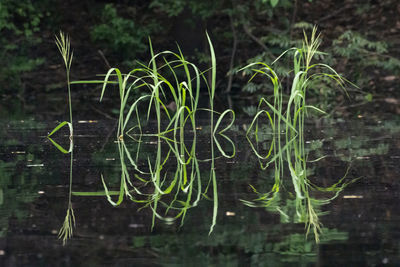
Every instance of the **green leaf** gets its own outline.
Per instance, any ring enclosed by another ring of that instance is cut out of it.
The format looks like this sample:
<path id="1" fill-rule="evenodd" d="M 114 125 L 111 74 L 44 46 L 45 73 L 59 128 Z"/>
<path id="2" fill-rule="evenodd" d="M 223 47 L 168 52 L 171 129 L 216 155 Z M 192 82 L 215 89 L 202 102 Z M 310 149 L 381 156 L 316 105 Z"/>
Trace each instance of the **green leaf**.
<path id="1" fill-rule="evenodd" d="M 72 136 L 73 131 L 72 128 L 72 124 L 66 121 L 65 121 L 61 123 L 56 127 L 54 128 L 50 134 L 48 134 L 48 138 L 49 137 L 51 136 L 61 128 L 66 125 L 68 125 L 70 130 L 70 135 Z"/>
<path id="2" fill-rule="evenodd" d="M 278 4 L 279 0 L 270 0 L 271 6 L 274 7 Z"/>
<path id="3" fill-rule="evenodd" d="M 66 154 L 70 153 L 72 150 L 72 140 L 71 143 L 70 147 L 68 151 L 65 149 L 51 138 L 49 137 L 47 137 L 52 143 L 55 147 L 63 153 Z"/>
<path id="4" fill-rule="evenodd" d="M 373 95 L 370 93 L 369 93 L 363 97 L 369 102 L 371 102 L 373 99 Z"/>

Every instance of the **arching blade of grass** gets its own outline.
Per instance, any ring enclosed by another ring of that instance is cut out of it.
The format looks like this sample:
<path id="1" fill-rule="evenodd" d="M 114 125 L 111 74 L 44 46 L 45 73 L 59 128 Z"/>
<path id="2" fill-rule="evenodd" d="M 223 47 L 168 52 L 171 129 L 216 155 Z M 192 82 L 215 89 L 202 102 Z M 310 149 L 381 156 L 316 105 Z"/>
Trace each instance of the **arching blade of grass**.
<path id="1" fill-rule="evenodd" d="M 224 134 L 223 133 L 230 129 L 234 123 L 235 119 L 235 114 L 233 110 L 229 109 L 228 109 L 221 114 L 216 123 L 213 134 L 213 138 L 216 146 L 223 156 L 227 158 L 232 158 L 235 156 L 236 152 L 235 144 L 234 143 L 229 137 Z M 217 134 L 222 137 L 230 143 L 232 148 L 232 154 L 230 155 L 226 154 L 224 150 L 221 146 L 217 138 Z M 224 128 L 221 130 L 219 130 L 219 126 L 221 122 L 228 112 L 232 114 L 232 119 L 230 123 Z"/>
<path id="2" fill-rule="evenodd" d="M 264 114 L 266 114 L 269 120 L 272 130 L 275 131 L 275 126 L 273 121 L 268 111 L 264 110 L 260 110 L 254 117 L 250 125 L 247 130 L 246 135 L 246 137 L 252 149 L 255 154 L 259 159 L 263 160 L 268 159 L 271 154 L 274 147 L 275 138 L 271 142 L 271 144 L 268 153 L 264 156 L 261 155 L 254 146 L 253 142 L 250 139 L 249 135 L 254 126 L 255 127 L 254 134 L 255 134 L 256 142 L 258 141 L 258 117 Z"/>
<path id="3" fill-rule="evenodd" d="M 65 154 L 67 154 L 71 152 L 72 152 L 73 147 L 73 143 L 71 139 L 70 141 L 70 145 L 69 150 L 64 149 L 64 148 L 52 139 L 53 138 L 48 137 L 48 138 L 55 147 L 60 151 Z"/>
<path id="4" fill-rule="evenodd" d="M 73 141 L 72 137 L 73 135 L 73 131 L 72 124 L 66 121 L 65 121 L 61 123 L 57 126 L 57 127 L 53 129 L 51 133 L 49 133 L 47 137 L 57 149 L 66 154 L 72 152 L 73 146 Z M 65 149 L 51 138 L 49 137 L 51 136 L 63 127 L 66 125 L 68 125 L 70 132 L 70 146 L 68 150 Z"/>
<path id="5" fill-rule="evenodd" d="M 210 50 L 211 60 L 211 85 L 208 86 L 209 94 L 209 98 L 211 114 L 210 121 L 211 136 L 215 135 L 214 134 L 214 98 L 216 87 L 216 59 L 214 49 L 210 38 L 207 32 L 206 34 Z M 215 168 L 214 142 L 214 138 L 211 138 L 210 142 L 211 150 L 211 163 L 210 180 L 212 181 L 213 191 L 213 200 L 214 206 L 213 211 L 212 224 L 210 228 L 209 235 L 211 234 L 216 223 L 217 216 L 218 212 L 218 193 L 216 177 Z"/>
<path id="6" fill-rule="evenodd" d="M 65 121 L 63 122 L 62 122 L 49 133 L 47 137 L 50 137 L 51 136 L 64 126 L 67 125 L 68 125 L 70 132 L 70 136 L 73 136 L 73 131 L 72 124 L 69 122 Z"/>

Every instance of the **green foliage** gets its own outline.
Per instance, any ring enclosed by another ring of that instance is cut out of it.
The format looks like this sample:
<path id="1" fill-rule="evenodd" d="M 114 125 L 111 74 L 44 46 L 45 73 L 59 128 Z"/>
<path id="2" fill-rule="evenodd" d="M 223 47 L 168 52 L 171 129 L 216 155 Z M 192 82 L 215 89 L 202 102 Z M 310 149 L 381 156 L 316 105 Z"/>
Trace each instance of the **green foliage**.
<path id="1" fill-rule="evenodd" d="M 279 0 L 270 0 L 270 3 L 272 7 L 274 7 L 278 4 Z"/>
<path id="2" fill-rule="evenodd" d="M 344 57 L 349 58 L 358 54 L 369 53 L 383 54 L 387 52 L 387 43 L 380 41 L 372 41 L 368 40 L 360 34 L 349 30 L 340 35 L 338 39 L 334 40 L 333 45 L 333 51 L 337 54 Z"/>
<path id="3" fill-rule="evenodd" d="M 3 0 L 0 4 L 0 32 L 5 30 L 11 33 L 21 36 L 30 37 L 36 32 L 40 30 L 39 26 L 43 15 L 34 5 L 31 1 L 27 0 L 17 1 L 7 0 Z"/>
<path id="4" fill-rule="evenodd" d="M 290 21 L 294 6 L 294 2 L 261 0 L 248 4 L 244 4 L 240 11 L 236 10 L 226 11 L 232 15 L 237 29 L 238 42 L 247 44 L 251 47 L 255 46 L 258 53 L 249 53 L 253 56 L 246 63 L 255 62 L 273 62 L 282 51 L 298 46 L 300 29 L 310 29 L 313 25 L 301 20 L 296 23 L 299 18 L 295 18 Z M 377 38 L 381 33 L 369 31 L 368 37 L 360 31 L 345 30 L 328 46 L 323 49 L 329 53 L 316 55 L 317 59 L 322 60 L 333 66 L 348 79 L 367 93 L 371 92 L 376 84 L 374 80 L 382 74 L 397 76 L 400 72 L 400 58 L 393 55 L 394 47 L 389 39 Z M 334 81 L 323 76 L 317 84 L 310 80 L 311 90 L 307 93 L 317 101 L 320 106 L 329 110 L 334 103 L 333 99 L 337 98 L 338 92 L 331 90 Z M 271 95 L 272 86 L 257 79 L 253 79 L 251 83 L 241 87 L 243 92 L 256 96 Z M 288 93 L 290 83 L 288 77 L 292 75 L 289 71 L 291 67 L 289 62 L 274 67 L 275 73 L 286 78 L 282 82 L 286 88 L 284 92 Z M 357 6 L 357 12 L 360 16 L 364 12 L 371 11 L 371 3 L 367 3 Z M 237 66 L 244 66 L 243 58 L 238 54 L 236 61 Z M 242 25 L 247 25 L 247 31 L 241 32 Z M 249 74 L 249 70 L 243 74 Z"/>
<path id="5" fill-rule="evenodd" d="M 348 30 L 341 34 L 337 39 L 333 40 L 330 50 L 331 54 L 327 56 L 327 61 L 335 65 L 346 65 L 346 76 L 365 91 L 368 91 L 367 86 L 369 87 L 372 80 L 376 78 L 376 73 L 384 73 L 392 75 L 396 75 L 400 74 L 400 59 L 395 57 L 391 56 L 389 50 L 391 46 L 390 42 L 386 41 L 372 41 L 360 33 Z"/>
<path id="6" fill-rule="evenodd" d="M 187 0 L 152 0 L 149 5 L 150 8 L 154 8 L 160 11 L 166 13 L 170 17 L 176 17 L 182 15 L 182 13 L 190 11 L 193 14 L 203 19 L 207 18 L 211 16 L 219 9 L 223 1 L 213 1 L 209 0 L 205 1 Z"/>
<path id="7" fill-rule="evenodd" d="M 102 12 L 100 24 L 94 26 L 90 33 L 92 40 L 109 49 L 116 56 L 128 61 L 134 59 L 140 53 L 147 50 L 147 37 L 160 26 L 151 21 L 146 23 L 148 25 L 139 25 L 131 18 L 126 18 L 119 15 L 116 7 L 112 4 L 106 4 Z"/>
<path id="8" fill-rule="evenodd" d="M 289 28 L 280 30 L 274 28 L 274 31 L 268 32 L 263 33 L 263 35 L 258 37 L 259 39 L 268 49 L 267 51 L 264 50 L 253 57 L 247 60 L 248 65 L 253 62 L 273 62 L 282 52 L 294 47 L 302 46 L 301 45 L 302 38 L 291 38 Z M 267 84 L 262 81 L 254 79 L 242 87 L 242 91 L 255 95 L 258 94 L 268 94 L 272 91 L 272 87 L 268 82 Z M 274 64 L 274 71 L 281 77 L 288 78 L 291 74 L 291 65 L 288 61 L 287 64 Z M 312 29 L 313 25 L 309 23 L 305 22 L 300 22 L 293 25 L 294 31 L 298 31 L 308 29 Z M 244 74 L 249 75 L 251 72 L 250 68 L 244 71 Z M 289 53 L 293 54 L 294 52 L 290 51 Z"/>
<path id="9" fill-rule="evenodd" d="M 176 1 L 172 0 L 166 1 L 156 0 L 152 0 L 149 6 L 151 8 L 156 8 L 162 10 L 162 11 L 167 13 L 169 17 L 174 17 L 179 15 L 184 10 L 185 2 L 184 0 Z"/>
<path id="10" fill-rule="evenodd" d="M 92 8 L 88 15 L 93 14 L 94 18 L 86 20 L 95 24 L 87 25 L 90 30 L 89 35 L 98 47 L 105 50 L 107 59 L 112 63 L 116 61 L 132 65 L 132 60 L 140 58 L 148 50 L 146 45 L 148 36 L 152 36 L 156 44 L 163 44 L 162 49 L 170 49 L 169 43 L 175 41 L 170 31 L 181 25 L 183 36 L 186 30 L 180 23 L 189 21 L 197 26 L 206 27 L 211 30 L 216 44 L 216 51 L 219 56 L 220 72 L 231 76 L 234 71 L 250 62 L 272 62 L 281 52 L 298 45 L 300 29 L 309 29 L 310 11 L 301 11 L 300 1 L 284 0 L 229 1 L 163 0 L 152 0 L 133 4 L 128 1 L 121 1 L 110 4 L 97 3 L 100 9 Z M 80 16 L 73 14 L 77 9 L 66 10 L 59 19 L 49 18 L 48 0 L 38 1 L 24 0 L 18 1 L 2 0 L 0 4 L 0 82 L 2 86 L 23 88 L 24 73 L 31 71 L 44 62 L 43 58 L 35 58 L 33 48 L 41 42 L 39 35 L 46 36 L 44 29 L 60 28 L 54 21 L 62 22 L 71 16 Z M 376 72 L 384 72 L 391 76 L 400 74 L 400 58 L 394 55 L 395 48 L 393 44 L 397 43 L 397 37 L 370 29 L 367 37 L 362 30 L 351 30 L 338 28 L 330 29 L 328 36 L 340 35 L 325 50 L 331 55 L 324 55 L 324 61 L 337 68 L 340 72 L 344 73 L 340 66 L 346 65 L 346 77 L 360 87 L 371 87 Z M 268 94 L 272 88 L 253 80 L 254 85 L 242 87 L 246 79 L 235 77 L 228 83 L 231 88 L 243 88 L 243 92 L 251 95 Z M 354 6 L 355 15 L 362 17 L 378 8 L 389 7 L 391 2 L 374 4 L 369 1 Z M 322 103 L 324 98 L 331 99 L 337 95 L 328 89 L 332 84 L 321 84 L 318 89 L 309 93 Z M 290 67 L 289 62 L 274 69 L 280 77 L 287 74 Z M 198 41 L 198 55 L 207 55 Z M 232 53 L 232 45 L 236 38 L 236 53 Z M 321 26 L 328 28 L 331 22 L 324 21 Z M 282 82 L 288 90 L 287 81 L 286 77 Z M 204 57 L 204 63 L 209 65 L 208 57 Z M 303 1 L 307 6 L 313 8 L 307 1 Z M 388 39 L 378 38 L 384 35 Z M 43 54 L 43 50 L 37 52 Z"/>
<path id="11" fill-rule="evenodd" d="M 26 0 L 19 1 L 5 0 L 0 1 L 0 85 L 3 85 L 2 88 L 6 87 L 15 90 L 15 88 L 22 88 L 21 73 L 30 71 L 44 62 L 42 58 L 30 58 L 29 56 L 31 47 L 41 42 L 40 38 L 35 37 L 34 34 L 40 30 L 40 25 L 43 18 L 44 14 L 41 10 L 40 6 L 35 5 L 32 1 Z"/>
<path id="12" fill-rule="evenodd" d="M 366 88 L 375 77 L 374 74 L 381 72 L 389 73 L 391 75 L 398 75 L 400 72 L 400 59 L 389 55 L 390 43 L 383 41 L 371 41 L 363 35 L 358 32 L 350 31 L 346 31 L 333 41 L 331 46 L 326 49 L 328 53 L 321 53 L 314 55 L 317 59 L 322 60 L 333 66 L 337 66 L 339 72 L 346 73 L 346 77 L 365 91 L 369 91 Z M 283 51 L 299 44 L 299 40 L 294 38 L 290 39 L 288 31 L 279 31 L 268 33 L 259 39 L 270 49 L 269 52 L 264 51 L 251 58 L 248 62 L 260 61 L 265 62 L 272 62 L 276 57 L 278 51 Z M 307 93 L 315 99 L 319 106 L 329 110 L 336 104 L 331 100 L 337 97 L 338 91 L 332 90 L 332 88 L 336 82 L 326 75 L 316 80 L 309 80 L 310 89 Z M 244 86 L 242 90 L 251 94 L 260 94 L 271 92 L 271 86 L 258 80 L 254 79 L 252 82 Z M 291 64 L 274 64 L 275 70 L 280 76 L 289 77 Z M 305 22 L 300 22 L 293 25 L 294 32 L 301 28 L 308 29 L 312 26 Z M 372 95 L 367 95 L 368 99 L 372 100 Z M 249 74 L 248 70 L 245 74 Z"/>
<path id="13" fill-rule="evenodd" d="M 3 58 L 0 58 L 0 85 L 4 85 L 1 87 L 8 92 L 12 91 L 20 93 L 24 87 L 22 80 L 22 73 L 31 71 L 45 62 L 43 58 L 30 59 L 27 54 L 21 52 L 16 49 L 6 49 L 8 48 L 0 49 L 0 53 L 5 55 Z"/>
<path id="14" fill-rule="evenodd" d="M 385 41 L 371 41 L 359 32 L 350 31 L 346 31 L 332 42 L 332 46 L 327 48 L 328 53 L 320 55 L 320 58 L 329 64 L 337 67 L 338 71 L 345 74 L 348 79 L 358 87 L 367 95 L 363 98 L 370 102 L 374 96 L 371 93 L 371 82 L 381 73 L 386 73 L 386 75 L 398 75 L 400 72 L 400 59 L 389 55 L 390 43 Z M 310 96 L 314 97 L 319 106 L 330 110 L 336 103 L 332 101 L 336 96 L 338 91 L 330 90 L 335 82 L 327 77 L 321 77 L 317 82 L 310 81 L 310 87 L 315 89 L 309 92 Z"/>

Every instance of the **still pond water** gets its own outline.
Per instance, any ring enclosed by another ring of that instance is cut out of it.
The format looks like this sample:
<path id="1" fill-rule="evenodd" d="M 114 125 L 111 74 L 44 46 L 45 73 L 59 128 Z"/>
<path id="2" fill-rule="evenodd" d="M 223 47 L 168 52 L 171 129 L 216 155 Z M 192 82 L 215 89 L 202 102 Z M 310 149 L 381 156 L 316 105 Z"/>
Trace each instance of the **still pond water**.
<path id="1" fill-rule="evenodd" d="M 0 266 L 383 266 L 400 266 L 400 118 L 389 114 L 376 117 L 353 116 L 343 119 L 310 119 L 305 131 L 308 177 L 315 186 L 309 189 L 311 203 L 321 226 L 318 244 L 312 226 L 307 235 L 307 221 L 301 213 L 304 201 L 298 202 L 289 171 L 284 169 L 280 190 L 268 205 L 253 207 L 245 205 L 259 197 L 256 192 L 268 193 L 274 185 L 273 165 L 263 171 L 244 133 L 251 122 L 251 117 L 242 116 L 226 134 L 235 145 L 237 155 L 233 158 L 218 157 L 221 153 L 216 149 L 215 167 L 216 185 L 210 182 L 210 140 L 207 120 L 199 120 L 197 142 L 198 170 L 195 185 L 191 191 L 191 207 L 180 213 L 189 193 L 183 184 L 179 196 L 165 194 L 156 207 L 153 202 L 146 202 L 154 191 L 148 183 L 141 181 L 146 176 L 127 168 L 139 192 L 131 192 L 136 202 L 125 197 L 119 207 L 113 207 L 104 194 L 103 177 L 111 194 L 121 188 L 121 166 L 119 146 L 115 136 L 115 121 L 95 112 L 74 110 L 74 141 L 71 206 L 77 224 L 72 227 L 73 237 L 64 244 L 58 236 L 69 206 L 70 154 L 62 154 L 45 136 L 56 126 L 58 121 L 65 120 L 67 112 L 49 108 L 39 109 L 9 108 L 3 103 L 0 112 Z M 126 148 L 142 169 L 148 169 L 156 159 L 158 138 L 142 138 L 140 145 L 134 140 L 126 141 Z M 164 165 L 161 180 L 176 175 L 177 164 L 172 160 Z M 68 149 L 69 144 L 68 131 L 58 132 L 54 140 Z M 267 129 L 257 148 L 268 152 L 270 140 Z M 223 139 L 220 144 L 231 153 L 230 143 Z M 162 143 L 163 157 L 168 149 L 167 141 Z M 112 201 L 117 201 L 119 195 L 110 195 Z M 317 188 L 332 188 L 327 193 Z M 81 192 L 98 192 L 95 196 Z M 173 202 L 175 206 L 168 211 L 168 205 Z M 216 206 L 214 193 L 219 198 Z M 215 213 L 216 225 L 212 226 Z M 179 216 L 174 222 L 170 219 Z"/>

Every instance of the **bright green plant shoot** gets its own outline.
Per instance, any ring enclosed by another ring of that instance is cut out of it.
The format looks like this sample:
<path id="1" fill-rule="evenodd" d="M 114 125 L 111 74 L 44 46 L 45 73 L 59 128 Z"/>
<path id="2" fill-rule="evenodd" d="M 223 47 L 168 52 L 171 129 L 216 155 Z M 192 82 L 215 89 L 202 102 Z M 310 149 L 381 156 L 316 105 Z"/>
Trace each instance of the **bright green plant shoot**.
<path id="1" fill-rule="evenodd" d="M 66 73 L 68 93 L 69 113 L 69 122 L 64 121 L 57 126 L 48 136 L 49 137 L 59 130 L 60 129 L 65 125 L 69 126 L 71 141 L 72 139 L 73 133 L 73 129 L 72 125 L 73 121 L 72 116 L 71 91 L 70 86 L 70 70 L 73 57 L 73 53 L 70 48 L 70 40 L 69 36 L 60 31 L 60 32 L 59 36 L 54 37 L 56 38 L 55 42 L 63 59 L 64 64 L 66 69 Z M 68 152 L 70 152 L 71 148 Z M 52 140 L 51 141 L 54 143 Z"/>
<path id="2" fill-rule="evenodd" d="M 59 232 L 58 237 L 63 240 L 63 245 L 65 245 L 67 240 L 72 237 L 73 233 L 73 226 L 75 226 L 75 218 L 71 200 L 72 190 L 72 178 L 73 156 L 73 130 L 72 107 L 71 100 L 70 77 L 70 70 L 73 57 L 73 53 L 70 48 L 70 41 L 69 36 L 60 31 L 59 36 L 56 36 L 55 42 L 63 59 L 66 71 L 68 93 L 69 113 L 69 122 L 65 121 L 61 122 L 58 126 L 53 129 L 48 136 L 48 138 L 52 143 L 58 149 L 64 154 L 70 153 L 70 161 L 69 192 L 69 196 L 67 212 L 65 217 L 64 222 Z M 70 132 L 70 146 L 68 150 L 65 149 L 57 143 L 50 137 L 65 125 L 68 125 Z"/>

